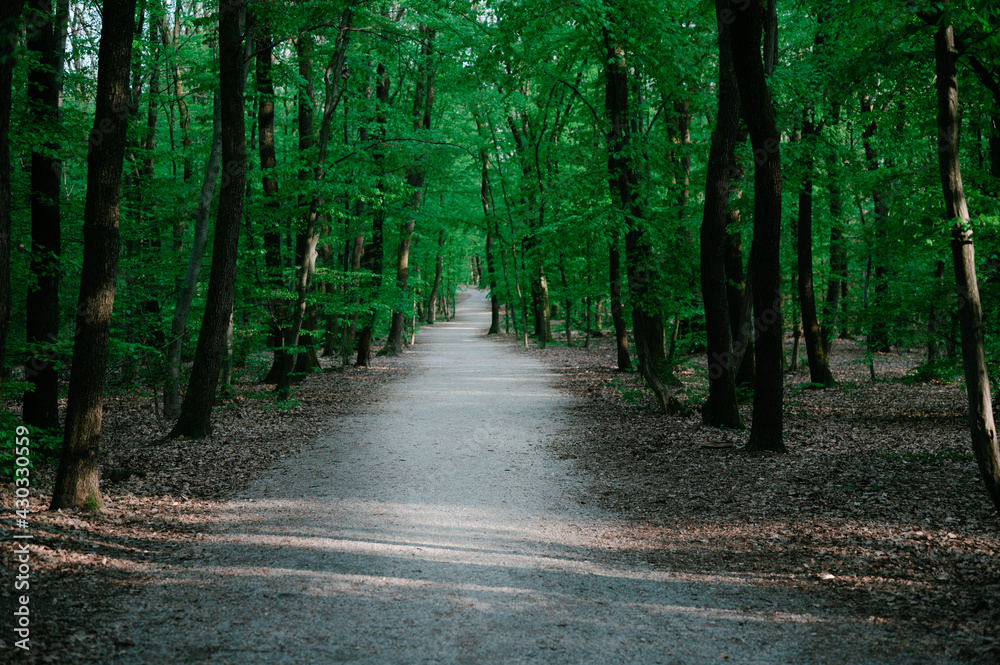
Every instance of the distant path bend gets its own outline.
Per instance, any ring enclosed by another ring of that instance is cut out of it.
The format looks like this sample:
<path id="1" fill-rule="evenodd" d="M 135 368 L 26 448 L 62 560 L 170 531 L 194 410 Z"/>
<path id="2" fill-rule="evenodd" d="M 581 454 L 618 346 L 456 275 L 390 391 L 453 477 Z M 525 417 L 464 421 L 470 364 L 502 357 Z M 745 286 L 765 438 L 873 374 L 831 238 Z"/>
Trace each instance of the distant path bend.
<path id="1" fill-rule="evenodd" d="M 840 662 L 870 636 L 862 625 L 822 614 L 811 601 L 788 592 L 754 587 L 737 578 L 671 573 L 628 564 L 608 550 L 616 530 L 612 518 L 579 503 L 581 478 L 570 473 L 569 463 L 554 459 L 546 442 L 567 432 L 571 399 L 552 388 L 552 373 L 541 363 L 484 338 L 490 317 L 483 296 L 476 292 L 458 306 L 457 318 L 422 329 L 411 352 L 418 371 L 389 387 L 384 399 L 361 414 L 331 420 L 329 433 L 243 498 L 226 503 L 205 545 L 163 572 L 157 584 L 140 594 L 121 623 L 127 645 L 111 662 L 132 663 L 529 663 L 768 663 Z"/>

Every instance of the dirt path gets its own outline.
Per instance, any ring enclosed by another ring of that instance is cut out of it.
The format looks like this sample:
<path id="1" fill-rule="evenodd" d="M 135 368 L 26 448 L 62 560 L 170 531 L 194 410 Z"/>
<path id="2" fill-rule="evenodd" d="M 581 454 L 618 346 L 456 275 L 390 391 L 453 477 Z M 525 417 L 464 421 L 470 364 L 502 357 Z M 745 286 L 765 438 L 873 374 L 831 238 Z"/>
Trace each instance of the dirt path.
<path id="1" fill-rule="evenodd" d="M 701 663 L 897 662 L 865 625 L 826 611 L 816 596 L 750 586 L 734 577 L 678 575 L 631 562 L 614 551 L 619 531 L 612 517 L 580 503 L 583 478 L 549 452 L 552 437 L 573 436 L 572 400 L 551 387 L 551 375 L 543 364 L 484 339 L 489 316 L 479 293 L 459 305 L 457 318 L 421 331 L 412 356 L 419 369 L 363 414 L 331 420 L 328 434 L 240 499 L 222 504 L 209 534 L 156 574 L 156 582 L 133 598 L 125 614 L 115 618 L 118 645 L 106 663 L 322 663 L 348 661 L 376 663 L 585 662 Z"/>

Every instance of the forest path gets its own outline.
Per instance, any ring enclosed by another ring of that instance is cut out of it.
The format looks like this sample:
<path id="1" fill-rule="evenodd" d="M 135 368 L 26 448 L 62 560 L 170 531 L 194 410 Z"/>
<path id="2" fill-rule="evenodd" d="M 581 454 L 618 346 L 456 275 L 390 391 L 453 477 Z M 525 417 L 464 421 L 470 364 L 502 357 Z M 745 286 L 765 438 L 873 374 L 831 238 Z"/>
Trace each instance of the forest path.
<path id="1" fill-rule="evenodd" d="M 572 432 L 572 399 L 552 388 L 552 375 L 543 364 L 484 338 L 490 317 L 482 295 L 474 293 L 459 306 L 456 319 L 424 328 L 411 352 L 418 371 L 389 387 L 390 394 L 362 414 L 331 420 L 329 431 L 245 496 L 221 505 L 208 537 L 154 576 L 154 583 L 137 595 L 118 625 L 122 646 L 108 663 L 486 663 L 709 663 L 795 663 L 861 661 L 874 657 L 865 647 L 872 637 L 861 624 L 817 610 L 819 601 L 793 592 L 751 586 L 742 579 L 709 574 L 676 574 L 633 563 L 614 551 L 618 530 L 612 517 L 580 503 L 583 478 L 570 474 L 570 463 L 554 459 L 546 441 Z"/>

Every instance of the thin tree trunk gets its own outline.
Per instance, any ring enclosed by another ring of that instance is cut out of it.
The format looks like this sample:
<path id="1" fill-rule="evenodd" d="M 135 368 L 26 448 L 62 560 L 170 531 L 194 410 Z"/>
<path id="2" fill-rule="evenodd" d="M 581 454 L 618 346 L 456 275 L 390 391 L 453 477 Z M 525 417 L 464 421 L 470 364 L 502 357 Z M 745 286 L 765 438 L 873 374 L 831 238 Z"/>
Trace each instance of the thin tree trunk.
<path id="1" fill-rule="evenodd" d="M 209 233 L 209 219 L 222 161 L 222 127 L 220 94 L 217 89 L 214 95 L 213 130 L 213 139 L 195 215 L 194 236 L 183 284 L 173 316 L 167 350 L 167 376 L 164 388 L 164 418 L 175 419 L 180 416 L 180 397 L 179 392 L 181 360 L 184 339 L 187 333 L 187 322 L 194 299 Z"/>
<path id="2" fill-rule="evenodd" d="M 798 288 L 802 322 L 811 382 L 829 387 L 836 383 L 830 369 L 824 340 L 828 338 L 828 334 L 820 327 L 814 291 L 812 245 L 813 199 L 813 184 L 812 180 L 813 160 L 808 151 L 814 149 L 812 144 L 806 146 L 807 153 L 803 165 L 804 177 L 799 195 L 798 225 L 797 232 Z M 818 136 L 818 130 L 810 118 L 805 117 L 803 127 L 803 137 Z"/>
<path id="3" fill-rule="evenodd" d="M 98 456 L 104 391 L 109 351 L 109 339 L 118 267 L 121 181 L 127 137 L 129 91 L 128 84 L 135 20 L 135 0 L 107 0 L 103 5 L 103 23 L 98 59 L 98 78 L 94 127 L 89 138 L 87 189 L 84 217 L 84 241 L 83 262 L 63 445 L 50 508 L 84 508 L 102 510 L 99 483 Z"/>
<path id="4" fill-rule="evenodd" d="M 779 140 L 772 103 L 766 81 L 761 52 L 761 42 L 764 8 L 755 2 L 744 7 L 736 7 L 732 39 L 734 65 L 744 117 L 747 124 L 754 153 L 754 233 L 750 267 L 753 283 L 753 304 L 757 337 L 755 344 L 756 381 L 754 395 L 752 427 L 747 449 L 785 451 L 782 434 L 783 414 L 783 351 L 780 282 L 780 247 L 782 179 Z"/>
<path id="5" fill-rule="evenodd" d="M 703 422 L 707 425 L 736 429 L 745 429 L 736 399 L 732 332 L 727 294 L 726 257 L 728 246 L 726 239 L 727 207 L 730 194 L 730 177 L 734 170 L 733 156 L 739 131 L 740 99 L 733 69 L 730 33 L 723 20 L 731 13 L 730 0 L 715 0 L 719 28 L 719 80 L 718 115 L 709 153 L 700 246 L 702 295 L 704 304 L 709 374 L 709 395 L 702 409 Z"/>
<path id="6" fill-rule="evenodd" d="M 990 384 L 985 357 L 981 303 L 978 288 L 972 234 L 959 163 L 959 133 L 957 71 L 953 27 L 942 20 L 934 39 L 937 78 L 938 122 L 937 151 L 947 219 L 953 221 L 951 245 L 958 293 L 964 368 L 969 407 L 969 424 L 973 448 L 986 489 L 996 508 L 1000 512 L 1000 450 L 993 414 Z"/>
<path id="7" fill-rule="evenodd" d="M 190 379 L 178 420 L 168 437 L 204 438 L 212 432 L 211 417 L 222 359 L 226 353 L 226 336 L 234 302 L 237 251 L 246 183 L 246 154 L 244 116 L 242 26 L 246 0 L 220 0 L 219 19 L 220 91 L 222 127 L 222 161 L 226 166 L 222 179 L 213 246 L 212 265 L 206 304 Z"/>
<path id="8" fill-rule="evenodd" d="M 616 342 L 617 358 L 617 366 L 620 371 L 631 371 L 631 361 L 628 340 L 628 331 L 624 315 L 623 304 L 621 298 L 621 260 L 617 245 L 617 240 L 613 240 L 609 247 L 609 278 L 611 310 Z"/>
<path id="9" fill-rule="evenodd" d="M 58 428 L 58 376 L 56 368 L 57 355 L 54 346 L 58 340 L 59 324 L 59 287 L 61 240 L 60 192 L 63 162 L 55 155 L 58 149 L 56 142 L 50 141 L 31 151 L 31 225 L 32 247 L 29 283 L 33 285 L 26 296 L 26 337 L 31 352 L 25 364 L 25 380 L 33 386 L 23 394 L 22 420 L 27 424 L 45 428 Z M 38 65 L 30 69 L 28 79 L 28 103 L 31 115 L 46 132 L 56 131 L 60 125 L 60 101 L 68 6 L 68 0 L 59 0 L 53 13 L 51 0 L 33 0 L 30 9 L 27 47 L 35 53 Z"/>

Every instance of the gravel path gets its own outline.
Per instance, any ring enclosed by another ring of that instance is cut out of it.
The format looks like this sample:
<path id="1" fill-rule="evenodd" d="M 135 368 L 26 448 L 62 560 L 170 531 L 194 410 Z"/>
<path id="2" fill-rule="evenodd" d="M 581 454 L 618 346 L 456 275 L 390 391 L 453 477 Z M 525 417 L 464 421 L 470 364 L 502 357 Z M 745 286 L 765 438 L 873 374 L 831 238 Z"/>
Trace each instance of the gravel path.
<path id="1" fill-rule="evenodd" d="M 303 453 L 243 497 L 221 505 L 208 535 L 169 566 L 163 566 L 117 621 L 119 644 L 107 662 L 126 663 L 499 663 L 705 663 L 899 662 L 877 648 L 878 640 L 865 625 L 825 609 L 820 599 L 751 585 L 736 577 L 679 575 L 632 562 L 615 551 L 618 531 L 614 519 L 582 503 L 585 478 L 551 453 L 547 443 L 573 434 L 572 400 L 551 387 L 551 375 L 541 363 L 485 339 L 488 315 L 482 296 L 476 293 L 460 304 L 455 320 L 423 329 L 411 353 L 417 370 L 366 412 L 330 421 L 328 434 L 307 445 Z"/>

